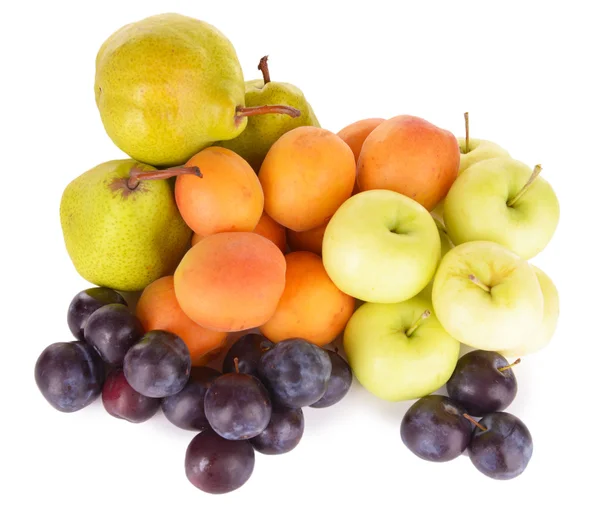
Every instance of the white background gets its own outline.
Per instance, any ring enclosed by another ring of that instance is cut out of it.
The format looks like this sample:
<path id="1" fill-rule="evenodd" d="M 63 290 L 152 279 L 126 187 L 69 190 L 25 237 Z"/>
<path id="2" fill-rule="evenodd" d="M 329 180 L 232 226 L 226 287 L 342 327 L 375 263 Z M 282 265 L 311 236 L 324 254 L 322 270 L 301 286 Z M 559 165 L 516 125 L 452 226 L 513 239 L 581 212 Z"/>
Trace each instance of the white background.
<path id="1" fill-rule="evenodd" d="M 598 507 L 598 430 L 599 314 L 598 229 L 600 114 L 598 69 L 600 40 L 593 2 L 423 2 L 308 2 L 218 1 L 2 2 L 0 9 L 0 117 L 2 298 L 0 504 L 4 508 L 41 507 L 68 509 L 194 507 L 236 508 L 293 507 L 361 507 L 526 508 L 560 504 L 584 508 Z M 521 390 L 510 410 L 524 420 L 534 436 L 534 455 L 526 472 L 514 481 L 491 481 L 476 471 L 466 456 L 445 464 L 432 464 L 413 457 L 399 440 L 399 422 L 408 405 L 379 402 L 356 384 L 348 397 L 335 408 L 306 411 L 306 434 L 296 450 L 279 458 L 258 455 L 253 476 L 240 491 L 217 497 L 201 493 L 186 480 L 183 467 L 185 448 L 194 435 L 171 426 L 162 415 L 137 426 L 108 416 L 99 401 L 75 415 L 55 412 L 35 389 L 33 366 L 41 350 L 51 342 L 71 340 L 65 314 L 72 295 L 89 285 L 77 276 L 64 249 L 58 213 L 62 190 L 74 177 L 103 161 L 124 157 L 104 133 L 94 101 L 94 58 L 102 42 L 121 25 L 168 10 L 194 16 L 216 25 L 234 42 L 247 79 L 260 77 L 256 67 L 259 57 L 269 54 L 272 79 L 292 82 L 302 88 L 324 127 L 335 131 L 362 117 L 414 114 L 461 135 L 464 110 L 471 113 L 472 136 L 494 140 L 530 166 L 541 163 L 561 202 L 561 222 L 553 241 L 534 262 L 551 276 L 561 292 L 561 319 L 553 342 L 545 351 L 527 359 L 516 369 Z"/>

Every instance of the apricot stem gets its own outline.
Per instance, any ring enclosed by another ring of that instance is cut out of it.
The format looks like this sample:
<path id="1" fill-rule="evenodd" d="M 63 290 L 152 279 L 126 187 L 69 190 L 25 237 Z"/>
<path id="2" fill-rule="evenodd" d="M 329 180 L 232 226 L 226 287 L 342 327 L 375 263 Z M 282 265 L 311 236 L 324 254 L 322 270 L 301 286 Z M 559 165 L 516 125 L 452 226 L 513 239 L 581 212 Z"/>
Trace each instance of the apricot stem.
<path id="1" fill-rule="evenodd" d="M 542 170 L 542 166 L 538 164 L 534 168 L 533 172 L 526 183 L 524 185 L 514 198 L 513 198 L 506 204 L 510 207 L 514 206 L 515 203 L 523 196 L 533 183 L 536 179 Z"/>
<path id="2" fill-rule="evenodd" d="M 134 190 L 138 186 L 141 181 L 152 180 L 162 180 L 181 175 L 195 175 L 202 178 L 203 176 L 200 169 L 196 166 L 181 166 L 169 168 L 163 170 L 145 171 L 135 166 L 130 171 L 128 180 L 127 181 L 127 186 L 130 190 Z"/>
<path id="3" fill-rule="evenodd" d="M 258 70 L 262 71 L 263 79 L 265 85 L 271 81 L 270 76 L 270 74 L 267 61 L 268 61 L 268 55 L 261 57 L 258 67 Z"/>
<path id="4" fill-rule="evenodd" d="M 238 106 L 236 109 L 236 119 L 253 116 L 267 114 L 286 114 L 293 118 L 297 118 L 301 115 L 301 111 L 295 108 L 285 105 L 260 105 L 262 106 L 246 107 Z"/>
<path id="5" fill-rule="evenodd" d="M 235 371 L 238 375 L 239 373 L 239 361 L 238 357 L 235 357 L 234 359 L 234 363 Z"/>
<path id="6" fill-rule="evenodd" d="M 422 314 L 411 327 L 407 330 L 406 335 L 407 337 L 411 337 L 411 336 L 421 323 L 424 320 L 428 318 L 431 314 L 430 310 L 425 310 Z"/>
<path id="7" fill-rule="evenodd" d="M 485 291 L 489 293 L 491 292 L 491 288 L 487 285 L 480 281 L 475 275 L 471 274 L 468 277 L 470 281 Z"/>
<path id="8" fill-rule="evenodd" d="M 469 134 L 469 113 L 465 111 L 464 115 L 465 125 L 465 153 L 467 153 L 470 151 L 469 142 L 470 141 Z"/>
<path id="9" fill-rule="evenodd" d="M 467 413 L 464 413 L 463 416 L 465 418 L 471 422 L 473 424 L 479 428 L 483 431 L 487 431 L 488 429 L 482 425 Z"/>
<path id="10" fill-rule="evenodd" d="M 497 369 L 501 372 L 502 372 L 511 368 L 515 366 L 516 365 L 520 364 L 521 360 L 522 359 L 518 358 L 512 363 L 506 366 L 504 366 Z"/>

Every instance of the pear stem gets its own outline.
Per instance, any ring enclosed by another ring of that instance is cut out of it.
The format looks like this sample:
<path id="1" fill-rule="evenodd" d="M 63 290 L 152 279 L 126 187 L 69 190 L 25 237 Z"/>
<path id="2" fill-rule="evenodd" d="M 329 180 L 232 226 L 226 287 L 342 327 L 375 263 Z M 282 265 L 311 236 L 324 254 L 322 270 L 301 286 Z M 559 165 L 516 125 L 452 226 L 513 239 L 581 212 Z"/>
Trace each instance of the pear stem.
<path id="1" fill-rule="evenodd" d="M 487 285 L 480 281 L 475 275 L 471 274 L 468 277 L 470 281 L 485 291 L 489 293 L 491 292 L 491 288 Z"/>
<path id="2" fill-rule="evenodd" d="M 129 177 L 127 181 L 127 187 L 131 190 L 135 190 L 141 181 L 152 180 L 162 180 L 181 175 L 195 175 L 202 178 L 203 176 L 200 170 L 197 166 L 179 166 L 162 170 L 144 171 L 138 167 L 134 167 L 130 170 Z"/>
<path id="3" fill-rule="evenodd" d="M 239 361 L 238 357 L 235 357 L 234 359 L 234 363 L 235 371 L 238 375 L 239 373 Z"/>
<path id="4" fill-rule="evenodd" d="M 502 372 L 512 368 L 513 367 L 521 363 L 521 359 L 519 358 L 512 363 L 506 366 L 505 366 L 498 368 L 498 371 Z"/>
<path id="5" fill-rule="evenodd" d="M 408 337 L 412 337 L 411 336 L 421 323 L 424 320 L 428 318 L 431 314 L 430 310 L 425 310 L 422 314 L 411 327 L 410 327 L 406 333 L 407 338 Z"/>
<path id="6" fill-rule="evenodd" d="M 515 197 L 510 200 L 507 204 L 510 207 L 514 206 L 515 203 L 524 195 L 531 185 L 536 179 L 542 170 L 542 166 L 538 164 L 534 168 L 533 172 L 528 180 Z"/>
<path id="7" fill-rule="evenodd" d="M 258 70 L 262 71 L 263 79 L 265 85 L 271 81 L 270 74 L 268 66 L 268 55 L 261 57 L 258 67 Z"/>
<path id="8" fill-rule="evenodd" d="M 245 107 L 238 106 L 236 109 L 236 118 L 239 119 L 243 117 L 247 117 L 266 114 L 286 114 L 293 118 L 297 118 L 301 115 L 301 111 L 295 108 L 285 105 L 261 105 L 263 106 Z"/>
<path id="9" fill-rule="evenodd" d="M 464 115 L 465 127 L 465 153 L 469 153 L 470 149 L 469 144 L 470 139 L 469 126 L 469 113 L 465 111 Z"/>
<path id="10" fill-rule="evenodd" d="M 464 413 L 463 416 L 465 418 L 468 420 L 477 427 L 483 431 L 487 431 L 488 429 L 482 425 L 467 413 Z"/>

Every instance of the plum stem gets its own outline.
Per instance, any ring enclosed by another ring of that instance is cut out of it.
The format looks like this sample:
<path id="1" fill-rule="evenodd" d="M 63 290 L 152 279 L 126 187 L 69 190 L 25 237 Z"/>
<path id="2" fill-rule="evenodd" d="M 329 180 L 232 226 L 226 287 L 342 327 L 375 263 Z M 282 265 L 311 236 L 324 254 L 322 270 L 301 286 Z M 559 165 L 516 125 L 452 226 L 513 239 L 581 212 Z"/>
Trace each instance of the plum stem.
<path id="1" fill-rule="evenodd" d="M 528 180 L 517 194 L 507 203 L 508 207 L 513 207 L 516 202 L 525 194 L 532 184 L 537 178 L 542 170 L 542 166 L 538 164 L 534 168 L 532 173 Z"/>
<path id="2" fill-rule="evenodd" d="M 470 281 L 485 291 L 489 293 L 491 292 L 491 288 L 478 279 L 475 275 L 471 274 L 468 277 Z"/>
<path id="3" fill-rule="evenodd" d="M 419 326 L 423 320 L 427 319 L 431 314 L 431 310 L 425 310 L 415 322 L 408 330 L 406 333 L 406 337 L 410 337 Z"/>
<path id="4" fill-rule="evenodd" d="M 239 373 L 239 361 L 238 357 L 235 357 L 234 359 L 234 363 L 235 371 L 238 375 Z"/>
<path id="5" fill-rule="evenodd" d="M 469 153 L 470 149 L 469 142 L 470 142 L 469 123 L 469 113 L 465 111 L 464 115 L 465 127 L 465 153 Z"/>
<path id="6" fill-rule="evenodd" d="M 498 371 L 502 372 L 506 370 L 510 369 L 516 365 L 520 364 L 521 360 L 522 359 L 518 358 L 512 363 L 506 366 L 505 366 L 498 368 Z"/>
<path id="7" fill-rule="evenodd" d="M 270 76 L 270 74 L 268 66 L 268 55 L 266 55 L 261 58 L 259 62 L 258 69 L 262 73 L 263 77 L 263 80 L 265 85 L 271 81 Z"/>
<path id="8" fill-rule="evenodd" d="M 463 416 L 465 418 L 468 420 L 477 427 L 483 431 L 487 431 L 488 429 L 482 425 L 467 413 L 464 413 Z"/>
<path id="9" fill-rule="evenodd" d="M 128 180 L 127 181 L 127 186 L 130 190 L 134 190 L 138 186 L 141 181 L 152 180 L 162 180 L 181 175 L 195 175 L 202 178 L 203 176 L 200 170 L 197 166 L 181 166 L 169 168 L 163 170 L 145 171 L 138 167 L 134 166 L 130 171 Z"/>
<path id="10" fill-rule="evenodd" d="M 239 119 L 243 117 L 247 117 L 266 114 L 284 114 L 294 118 L 301 116 L 301 111 L 290 106 L 284 105 L 262 105 L 260 106 L 246 107 L 238 106 L 236 109 L 236 118 Z"/>

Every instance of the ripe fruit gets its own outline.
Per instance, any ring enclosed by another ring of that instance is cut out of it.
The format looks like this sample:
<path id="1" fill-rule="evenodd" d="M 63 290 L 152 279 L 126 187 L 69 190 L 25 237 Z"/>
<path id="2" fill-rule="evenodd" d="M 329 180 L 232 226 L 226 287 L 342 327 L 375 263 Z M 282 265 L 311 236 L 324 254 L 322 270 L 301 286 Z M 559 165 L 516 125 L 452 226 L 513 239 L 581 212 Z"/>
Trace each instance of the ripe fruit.
<path id="1" fill-rule="evenodd" d="M 250 442 L 256 451 L 267 455 L 283 454 L 289 452 L 295 448 L 301 440 L 304 429 L 304 418 L 302 408 L 281 408 L 274 408 L 268 426 L 259 434 L 251 439 Z"/>
<path id="2" fill-rule="evenodd" d="M 127 352 L 124 362 L 124 373 L 128 382 L 135 390 L 148 397 L 161 398 L 178 393 L 186 384 L 190 375 L 191 363 L 187 348 L 181 339 L 174 334 L 164 331 L 150 331 L 143 336 L 142 340 L 135 345 Z"/>
<path id="3" fill-rule="evenodd" d="M 176 298 L 174 287 L 174 276 L 166 276 L 157 280 L 144 289 L 136 308 L 136 313 L 146 331 L 155 330 L 164 330 L 172 333 L 180 337 L 188 348 L 193 366 L 200 366 L 205 364 L 223 345 L 227 337 L 226 333 L 205 328 L 192 321 L 182 310 Z"/>
<path id="4" fill-rule="evenodd" d="M 75 337 L 80 340 L 84 340 L 84 328 L 87 321 L 91 314 L 102 306 L 115 303 L 127 305 L 125 299 L 118 293 L 112 289 L 101 287 L 95 287 L 79 292 L 72 300 L 69 306 L 67 317 L 68 326 Z"/>
<path id="5" fill-rule="evenodd" d="M 263 212 L 264 198 L 260 183 L 254 171 L 244 159 L 230 150 L 220 147 L 210 147 L 194 155 L 186 165 L 201 167 L 202 179 L 192 177 L 185 175 L 178 177 L 175 186 L 175 197 L 180 213 L 187 224 L 195 233 L 204 236 L 227 231 L 253 231 Z"/>
<path id="6" fill-rule="evenodd" d="M 161 404 L 160 399 L 145 396 L 134 390 L 127 381 L 123 372 L 120 368 L 111 372 L 107 377 L 102 390 L 102 400 L 104 407 L 109 414 L 117 418 L 126 420 L 133 423 L 140 423 L 146 421 L 156 414 Z"/>
<path id="7" fill-rule="evenodd" d="M 449 397 L 461 405 L 467 413 L 473 416 L 482 416 L 486 414 L 506 409 L 513 401 L 517 393 L 517 381 L 511 364 L 502 356 L 496 352 L 476 350 L 468 353 L 459 359 L 454 372 L 446 384 Z"/>
<path id="8" fill-rule="evenodd" d="M 340 291 L 330 279 L 319 256 L 308 252 L 296 252 L 286 255 L 286 265 L 285 288 L 273 316 L 260 327 L 261 332 L 274 343 L 298 336 L 320 346 L 330 343 L 341 333 L 354 311 L 355 305 L 354 298 Z"/>
<path id="9" fill-rule="evenodd" d="M 531 458 L 533 451 L 533 444 L 531 435 L 525 424 L 514 415 L 504 412 L 498 412 L 484 416 L 479 422 L 479 426 L 474 430 L 469 447 L 469 457 L 477 469 L 485 475 L 494 479 L 507 480 L 518 476 L 525 470 Z"/>
<path id="10" fill-rule="evenodd" d="M 428 461 L 443 462 L 452 460 L 460 456 L 469 444 L 472 428 L 470 421 L 462 415 L 466 412 L 460 406 L 447 397 L 438 395 L 431 395 L 422 398 L 413 404 L 403 417 L 400 430 L 403 443 L 417 456 Z"/>
<path id="11" fill-rule="evenodd" d="M 223 373 L 238 372 L 258 377 L 258 370 L 260 359 L 263 354 L 274 346 L 272 342 L 260 334 L 251 333 L 243 336 L 236 341 L 231 347 L 224 358 L 223 365 Z"/>
<path id="12" fill-rule="evenodd" d="M 68 343 L 64 342 L 55 343 L 47 347 L 40 355 L 35 365 L 35 379 L 38 388 L 46 400 L 56 409 L 62 412 L 75 412 L 85 407 L 94 401 L 101 393 L 105 375 L 102 361 L 92 346 L 84 342 L 77 341 Z"/>
<path id="13" fill-rule="evenodd" d="M 254 468 L 255 459 L 253 447 L 246 441 L 232 441 L 224 439 L 211 430 L 207 430 L 195 436 L 188 446 L 185 458 L 185 469 L 187 478 L 194 486 L 207 493 L 218 494 L 230 492 L 241 487 L 250 477 Z"/>
<path id="14" fill-rule="evenodd" d="M 308 251 L 321 256 L 323 240 L 329 220 L 321 226 L 300 232 L 296 232 L 292 230 L 287 230 L 287 241 L 292 252 L 293 251 Z"/>
<path id="15" fill-rule="evenodd" d="M 286 248 L 286 229 L 265 213 L 263 213 L 253 232 L 262 236 L 271 241 L 285 254 Z"/>
<path id="16" fill-rule="evenodd" d="M 259 365 L 259 375 L 269 389 L 275 404 L 293 408 L 311 405 L 323 397 L 330 377 L 332 368 L 330 358 L 323 349 L 304 340 L 294 338 L 280 342 L 262 356 Z"/>
<path id="17" fill-rule="evenodd" d="M 433 276 L 440 258 L 440 238 L 434 219 L 421 205 L 401 194 L 387 190 L 374 190 L 361 193 L 350 198 L 338 209 L 328 224 L 323 242 L 323 263 L 330 278 L 340 290 L 361 300 L 369 302 L 396 303 L 409 299 L 418 293 L 426 286 Z"/>
<path id="18" fill-rule="evenodd" d="M 263 325 L 273 315 L 284 289 L 286 264 L 283 254 L 273 243 L 254 233 L 232 232 L 212 235 L 203 239 L 187 252 L 176 271 L 174 281 L 175 294 L 183 312 L 195 322 L 205 327 L 222 331 L 235 331 L 247 329 Z"/>
<path id="19" fill-rule="evenodd" d="M 105 362 L 113 366 L 122 366 L 125 355 L 130 348 L 141 339 L 144 333 L 142 325 L 137 317 L 123 304 L 107 304 L 96 311 L 89 317 L 84 330 L 85 341 L 93 346 Z"/>
<path id="20" fill-rule="evenodd" d="M 420 118 L 407 115 L 401 115 L 385 121 L 373 130 L 365 140 L 359 157 L 357 181 L 360 191 L 375 189 L 387 189 L 398 192 L 415 200 L 427 209 L 432 210 L 447 194 L 458 174 L 460 155 L 458 144 L 453 134 L 434 125 Z"/>
<path id="21" fill-rule="evenodd" d="M 336 134 L 351 148 L 356 162 L 358 161 L 361 150 L 365 140 L 372 131 L 382 123 L 386 119 L 380 118 L 369 118 L 367 119 L 359 120 L 345 127 Z"/>
<path id="22" fill-rule="evenodd" d="M 349 392 L 352 382 L 352 372 L 348 364 L 338 353 L 326 350 L 331 362 L 332 366 L 331 374 L 327 386 L 325 393 L 318 401 L 309 406 L 313 408 L 323 408 L 331 406 L 340 401 Z"/>
<path id="23" fill-rule="evenodd" d="M 283 135 L 270 149 L 260 169 L 259 176 L 265 194 L 265 210 L 274 220 L 288 228 L 297 231 L 304 231 L 323 225 L 351 194 L 355 178 L 355 162 L 350 148 L 336 135 L 324 129 L 313 127 L 299 127 Z"/>

